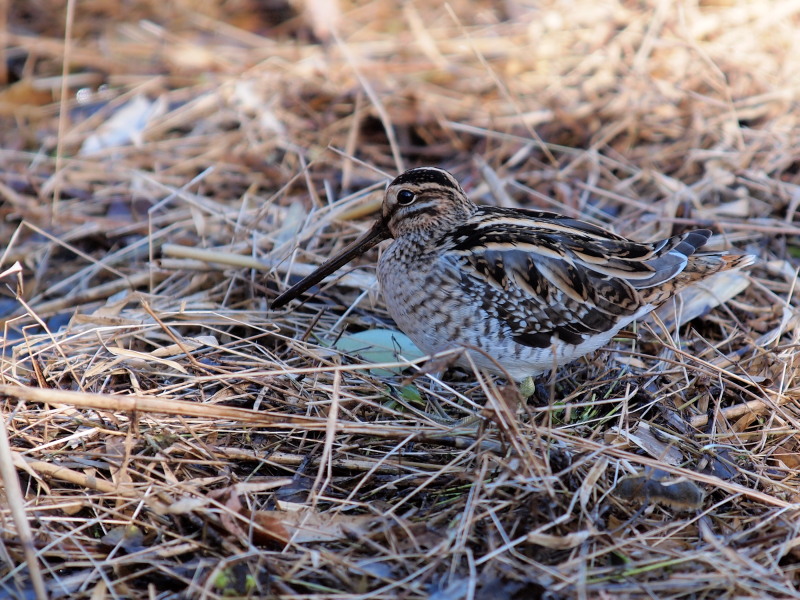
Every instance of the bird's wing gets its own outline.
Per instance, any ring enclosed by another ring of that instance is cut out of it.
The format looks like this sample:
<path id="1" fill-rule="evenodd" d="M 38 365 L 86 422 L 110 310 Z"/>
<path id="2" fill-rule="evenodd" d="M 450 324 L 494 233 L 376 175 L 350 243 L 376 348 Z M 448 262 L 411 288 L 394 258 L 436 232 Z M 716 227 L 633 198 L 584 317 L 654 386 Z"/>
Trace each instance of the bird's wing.
<path id="1" fill-rule="evenodd" d="M 662 285 L 682 271 L 689 256 L 707 240 L 711 232 L 700 230 L 653 243 L 637 243 L 590 224 L 551 213 L 482 209 L 474 219 L 451 232 L 443 243 L 448 247 L 447 258 L 460 266 L 462 291 L 475 297 L 489 316 L 498 319 L 508 327 L 508 333 L 520 344 L 536 347 L 548 347 L 555 337 L 570 344 L 579 344 L 593 335 L 613 329 L 621 321 L 637 313 L 645 303 L 637 290 Z"/>

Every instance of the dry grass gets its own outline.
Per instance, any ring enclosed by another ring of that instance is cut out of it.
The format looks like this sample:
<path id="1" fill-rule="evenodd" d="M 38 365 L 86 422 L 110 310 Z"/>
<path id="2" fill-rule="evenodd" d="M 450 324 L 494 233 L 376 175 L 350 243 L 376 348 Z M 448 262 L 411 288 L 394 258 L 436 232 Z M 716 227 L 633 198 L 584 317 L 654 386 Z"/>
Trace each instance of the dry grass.
<path id="1" fill-rule="evenodd" d="M 800 264 L 800 1 L 744 2 L 450 2 L 449 7 L 379 0 L 331 2 L 136 2 L 4 2 L 8 86 L 0 94 L 0 177 L 4 334 L 2 373 L 0 596 L 16 598 L 214 598 L 234 596 L 289 598 L 795 598 L 800 581 L 800 438 L 797 268 Z M 270 312 L 269 299 L 367 226 L 387 175 L 423 163 L 453 170 L 477 201 L 549 208 L 580 215 L 642 240 L 701 225 L 716 229 L 718 240 L 760 256 L 745 292 L 687 325 L 665 331 L 645 324 L 638 335 L 555 373 L 529 402 L 482 374 L 450 369 L 442 379 L 375 374 L 366 363 L 330 347 L 341 332 L 391 326 L 374 282 L 374 255 L 292 311 Z M 678 476 L 677 487 L 660 486 L 658 470 Z M 435 400 L 452 420 L 433 417 Z M 71 7 L 75 13 L 68 36 L 63 27 Z"/>

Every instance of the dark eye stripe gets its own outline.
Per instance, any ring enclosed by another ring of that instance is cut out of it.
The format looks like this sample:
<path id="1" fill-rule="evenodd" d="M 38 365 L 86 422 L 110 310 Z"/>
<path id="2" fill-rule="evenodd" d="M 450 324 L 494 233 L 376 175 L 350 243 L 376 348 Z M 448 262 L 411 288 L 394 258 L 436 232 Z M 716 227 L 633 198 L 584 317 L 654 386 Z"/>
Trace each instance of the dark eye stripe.
<path id="1" fill-rule="evenodd" d="M 441 210 L 441 204 L 436 198 L 428 199 L 420 199 L 418 195 L 415 203 L 408 205 L 403 205 L 398 203 L 395 208 L 394 213 L 396 213 L 401 210 L 403 211 L 403 218 L 416 217 L 422 215 L 429 215 L 434 216 L 440 214 Z"/>
<path id="2" fill-rule="evenodd" d="M 439 208 L 435 205 L 422 205 L 414 208 L 413 212 L 409 212 L 407 216 L 417 217 L 421 215 L 427 215 L 434 216 L 439 214 L 440 212 Z"/>

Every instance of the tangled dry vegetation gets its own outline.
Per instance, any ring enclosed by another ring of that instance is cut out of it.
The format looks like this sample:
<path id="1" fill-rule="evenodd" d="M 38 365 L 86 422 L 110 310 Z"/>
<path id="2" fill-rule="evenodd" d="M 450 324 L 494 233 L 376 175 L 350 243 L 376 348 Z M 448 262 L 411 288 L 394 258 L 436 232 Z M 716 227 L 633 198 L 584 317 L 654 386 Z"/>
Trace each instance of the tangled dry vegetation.
<path id="1" fill-rule="evenodd" d="M 787 598 L 800 596 L 798 270 L 800 259 L 799 0 L 640 3 L 624 1 L 366 2 L 136 2 L 35 0 L 5 4 L 0 178 L 4 331 L 2 378 L 0 596 L 14 598 L 470 598 Z M 373 278 L 375 253 L 289 310 L 269 311 L 270 299 L 367 227 L 388 176 L 416 164 L 449 168 L 478 202 L 560 210 L 644 241 L 701 225 L 717 232 L 712 244 L 759 255 L 748 275 L 711 290 L 729 301 L 681 325 L 641 323 L 634 336 L 540 380 L 538 392 L 526 402 L 505 382 L 453 368 L 436 381 L 390 353 L 395 370 L 375 370 L 364 356 L 337 343 L 343 334 L 392 328 Z"/>

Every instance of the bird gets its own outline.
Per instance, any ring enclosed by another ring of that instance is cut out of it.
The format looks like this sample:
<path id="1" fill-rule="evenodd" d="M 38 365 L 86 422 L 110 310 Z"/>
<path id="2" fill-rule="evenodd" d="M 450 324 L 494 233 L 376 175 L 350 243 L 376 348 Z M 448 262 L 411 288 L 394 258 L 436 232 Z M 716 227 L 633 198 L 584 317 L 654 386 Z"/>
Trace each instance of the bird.
<path id="1" fill-rule="evenodd" d="M 521 382 L 573 361 L 604 346 L 626 326 L 648 314 L 684 288 L 719 272 L 747 267 L 756 260 L 753 255 L 698 251 L 712 235 L 708 229 L 697 229 L 654 242 L 636 242 L 593 224 L 554 212 L 478 205 L 470 199 L 452 174 L 438 167 L 417 167 L 401 173 L 387 186 L 379 217 L 367 232 L 273 301 L 272 309 L 280 308 L 383 240 L 394 239 L 378 260 L 377 275 L 388 312 L 401 330 L 428 356 L 459 348 L 465 349 L 456 363 L 468 367 L 471 363 L 486 371 Z"/>

